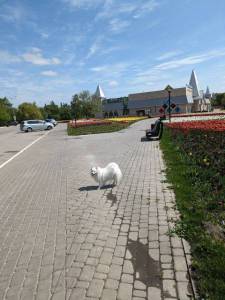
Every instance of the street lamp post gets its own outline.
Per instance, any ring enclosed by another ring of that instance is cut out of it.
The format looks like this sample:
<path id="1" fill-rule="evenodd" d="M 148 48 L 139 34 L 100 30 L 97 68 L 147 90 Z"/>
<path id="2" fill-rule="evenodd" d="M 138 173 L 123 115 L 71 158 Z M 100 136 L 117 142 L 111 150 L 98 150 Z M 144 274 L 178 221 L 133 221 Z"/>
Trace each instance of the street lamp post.
<path id="1" fill-rule="evenodd" d="M 169 96 L 168 100 L 168 104 L 169 108 L 168 107 L 169 111 L 169 122 L 171 122 L 171 93 L 173 89 L 169 84 L 165 89 L 168 93 L 168 98 Z"/>

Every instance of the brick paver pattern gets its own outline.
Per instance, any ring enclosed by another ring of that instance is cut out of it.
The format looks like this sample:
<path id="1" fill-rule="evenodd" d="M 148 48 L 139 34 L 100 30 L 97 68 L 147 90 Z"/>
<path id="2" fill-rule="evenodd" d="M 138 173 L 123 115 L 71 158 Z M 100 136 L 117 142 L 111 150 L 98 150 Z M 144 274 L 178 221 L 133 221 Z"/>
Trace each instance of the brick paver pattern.
<path id="1" fill-rule="evenodd" d="M 175 208 L 175 196 L 165 179 L 165 167 L 158 141 L 146 141 L 141 139 L 145 134 L 144 130 L 150 126 L 150 119 L 133 124 L 130 128 L 115 133 L 73 137 L 67 137 L 64 125 L 59 125 L 48 135 L 3 168 L 0 174 L 0 299 L 27 299 L 80 300 L 84 299 L 121 300 L 193 299 L 192 285 L 189 276 L 190 252 L 188 244 L 180 238 L 167 234 L 174 225 L 173 220 L 179 216 Z M 91 166 L 96 165 L 104 166 L 110 162 L 115 162 L 119 164 L 123 173 L 123 180 L 117 188 L 109 186 L 100 190 L 89 174 Z"/>

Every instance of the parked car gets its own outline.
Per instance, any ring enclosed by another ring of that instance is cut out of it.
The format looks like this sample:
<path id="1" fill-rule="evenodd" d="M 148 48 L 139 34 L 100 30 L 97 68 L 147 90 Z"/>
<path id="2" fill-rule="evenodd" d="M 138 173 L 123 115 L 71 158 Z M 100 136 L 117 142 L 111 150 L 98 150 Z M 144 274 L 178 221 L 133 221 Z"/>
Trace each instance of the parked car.
<path id="1" fill-rule="evenodd" d="M 13 120 L 11 121 L 0 121 L 0 127 L 3 126 L 8 126 L 6 127 L 11 126 L 17 126 L 18 122 Z"/>
<path id="2" fill-rule="evenodd" d="M 18 124 L 18 122 L 14 120 L 10 121 L 7 122 L 7 126 L 17 126 Z"/>
<path id="3" fill-rule="evenodd" d="M 52 123 L 41 120 L 26 120 L 21 122 L 20 127 L 21 131 L 29 132 L 39 130 L 49 130 L 54 128 L 54 125 Z"/>
<path id="4" fill-rule="evenodd" d="M 56 120 L 52 118 L 49 118 L 44 121 L 52 123 L 55 127 L 57 125 L 57 121 Z"/>

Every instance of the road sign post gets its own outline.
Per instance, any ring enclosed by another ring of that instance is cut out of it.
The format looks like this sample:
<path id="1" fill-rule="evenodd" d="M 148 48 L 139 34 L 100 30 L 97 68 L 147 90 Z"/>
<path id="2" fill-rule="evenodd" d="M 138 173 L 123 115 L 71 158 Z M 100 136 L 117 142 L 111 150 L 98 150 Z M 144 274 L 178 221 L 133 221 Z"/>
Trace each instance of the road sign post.
<path id="1" fill-rule="evenodd" d="M 170 104 L 171 100 L 171 93 L 173 89 L 169 84 L 165 89 L 168 93 L 169 100 L 168 98 L 168 103 L 169 109 L 168 107 L 169 115 L 169 122 L 171 122 L 171 102 Z"/>

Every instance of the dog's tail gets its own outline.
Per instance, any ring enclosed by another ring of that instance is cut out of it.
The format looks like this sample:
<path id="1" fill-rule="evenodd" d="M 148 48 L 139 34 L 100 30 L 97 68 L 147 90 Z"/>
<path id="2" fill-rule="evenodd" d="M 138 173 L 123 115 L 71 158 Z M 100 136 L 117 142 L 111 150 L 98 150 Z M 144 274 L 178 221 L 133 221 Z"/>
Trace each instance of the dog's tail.
<path id="1" fill-rule="evenodd" d="M 121 171 L 118 167 L 117 176 L 117 184 L 118 186 L 121 182 L 123 176 Z"/>

